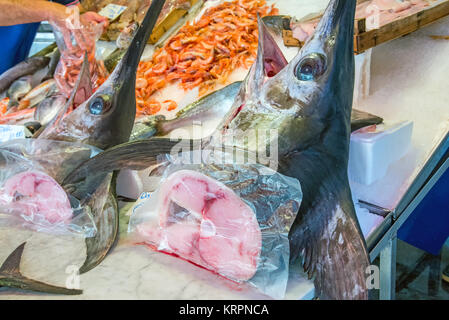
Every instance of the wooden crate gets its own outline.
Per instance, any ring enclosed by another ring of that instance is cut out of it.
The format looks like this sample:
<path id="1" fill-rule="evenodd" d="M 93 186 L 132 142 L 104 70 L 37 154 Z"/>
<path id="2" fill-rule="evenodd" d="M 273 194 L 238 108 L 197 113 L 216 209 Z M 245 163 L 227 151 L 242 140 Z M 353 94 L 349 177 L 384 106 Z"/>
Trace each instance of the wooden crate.
<path id="1" fill-rule="evenodd" d="M 426 8 L 421 11 L 401 19 L 396 20 L 377 29 L 365 31 L 366 20 L 362 19 L 355 22 L 356 26 L 354 40 L 354 47 L 355 53 L 361 53 L 382 43 L 390 41 L 413 32 L 444 17 L 449 15 L 449 0 L 448 0 L 431 7 Z"/>
<path id="2" fill-rule="evenodd" d="M 426 8 L 421 11 L 391 22 L 377 29 L 366 31 L 366 18 L 355 21 L 354 48 L 355 54 L 359 54 L 380 44 L 393 40 L 418 30 L 423 27 L 449 15 L 449 0 L 446 0 L 433 6 Z M 297 39 L 293 38 L 292 31 L 290 30 L 283 30 L 283 38 L 285 46 L 300 46 L 302 45 Z M 364 2 L 369 0 L 361 0 L 358 3 Z M 446 38 L 444 35 L 440 38 Z"/>
<path id="3" fill-rule="evenodd" d="M 176 24 L 176 22 L 188 13 L 188 10 L 183 9 L 175 8 L 159 23 L 155 26 L 153 31 L 149 38 L 148 43 L 153 44 L 155 44 L 165 33 L 168 30 L 174 25 Z M 199 0 L 190 0 L 191 7 Z"/>

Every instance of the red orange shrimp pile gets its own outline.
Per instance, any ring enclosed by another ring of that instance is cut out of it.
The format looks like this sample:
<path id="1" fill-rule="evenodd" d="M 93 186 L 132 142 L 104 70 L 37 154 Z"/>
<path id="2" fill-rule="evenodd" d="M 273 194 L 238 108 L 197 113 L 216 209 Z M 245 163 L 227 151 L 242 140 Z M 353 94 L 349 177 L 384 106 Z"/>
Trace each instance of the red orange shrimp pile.
<path id="1" fill-rule="evenodd" d="M 170 83 L 178 82 L 180 88 L 188 90 L 198 87 L 200 96 L 212 91 L 217 83 L 225 84 L 230 73 L 238 67 L 249 69 L 256 57 L 258 40 L 257 13 L 261 16 L 278 14 L 278 10 L 273 6 L 267 6 L 265 0 L 237 0 L 230 2 L 225 2 L 206 11 L 199 21 L 194 24 L 187 24 L 161 48 L 155 52 L 151 61 L 140 63 L 137 73 L 136 92 L 137 116 L 159 113 L 164 103 L 169 111 L 177 108 L 175 101 L 167 100 L 161 103 L 152 97 L 155 92 L 163 88 Z"/>

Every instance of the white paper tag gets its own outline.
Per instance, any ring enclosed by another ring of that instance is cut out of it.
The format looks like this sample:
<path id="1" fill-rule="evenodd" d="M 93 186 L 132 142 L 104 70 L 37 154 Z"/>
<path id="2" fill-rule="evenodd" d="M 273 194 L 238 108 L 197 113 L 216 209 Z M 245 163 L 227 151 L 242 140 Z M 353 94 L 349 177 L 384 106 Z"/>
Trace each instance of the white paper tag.
<path id="1" fill-rule="evenodd" d="M 108 4 L 108 5 L 101 9 L 98 13 L 103 16 L 108 18 L 110 21 L 114 20 L 122 14 L 127 8 L 128 7 L 124 6 L 113 4 Z"/>
<path id="2" fill-rule="evenodd" d="M 31 136 L 31 134 L 27 128 L 23 126 L 17 125 L 0 125 L 0 142 L 5 142 L 11 140 L 18 139 L 22 139 Z"/>

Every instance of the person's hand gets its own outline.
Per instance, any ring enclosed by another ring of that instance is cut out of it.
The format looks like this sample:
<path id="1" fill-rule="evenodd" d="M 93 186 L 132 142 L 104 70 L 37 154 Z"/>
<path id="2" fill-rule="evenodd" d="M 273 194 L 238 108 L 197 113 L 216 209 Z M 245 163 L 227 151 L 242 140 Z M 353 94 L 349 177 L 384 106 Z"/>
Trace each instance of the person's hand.
<path id="1" fill-rule="evenodd" d="M 100 31 L 98 28 L 98 24 L 102 24 L 102 31 L 108 26 L 108 19 L 94 12 L 88 12 L 78 15 L 76 10 L 72 11 L 64 10 L 64 12 L 60 11 L 48 20 L 56 26 L 63 36 L 64 42 L 69 50 L 73 49 L 71 38 L 72 34 L 80 48 L 87 50 L 93 44 L 96 33 Z"/>
<path id="2" fill-rule="evenodd" d="M 108 20 L 106 17 L 102 16 L 95 12 L 89 11 L 82 14 L 81 13 L 80 19 L 82 24 L 87 25 L 90 23 L 94 22 L 95 23 L 103 23 L 104 28 L 107 28 L 108 26 Z"/>
<path id="3" fill-rule="evenodd" d="M 96 40 L 96 37 L 104 31 L 108 24 L 108 19 L 94 12 L 86 12 L 79 16 L 80 25 L 80 29 L 74 29 L 72 32 L 79 47 L 83 49 L 83 50 L 87 50 L 92 47 Z"/>

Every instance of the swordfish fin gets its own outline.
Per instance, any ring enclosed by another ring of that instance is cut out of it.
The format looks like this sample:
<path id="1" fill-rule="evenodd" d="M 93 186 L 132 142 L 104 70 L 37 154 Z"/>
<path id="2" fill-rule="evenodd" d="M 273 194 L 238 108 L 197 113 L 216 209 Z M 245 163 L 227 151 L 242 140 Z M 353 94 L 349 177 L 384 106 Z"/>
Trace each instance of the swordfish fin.
<path id="1" fill-rule="evenodd" d="M 304 195 L 298 215 L 290 231 L 291 260 L 294 264 L 301 258 L 304 270 L 308 275 L 310 279 L 314 279 L 316 294 L 320 299 L 342 300 L 367 299 L 366 280 L 367 276 L 366 271 L 369 264 L 365 241 L 358 223 L 349 186 L 346 170 L 339 170 L 337 162 L 334 167 L 328 165 L 321 154 L 309 155 L 305 156 L 300 152 L 285 157 L 281 165 L 289 168 L 284 172 L 288 175 L 302 176 L 307 178 L 300 179 Z M 309 170 L 314 167 L 320 166 L 320 170 Z M 302 163 L 299 168 L 298 163 Z"/>
<path id="2" fill-rule="evenodd" d="M 365 127 L 373 125 L 381 124 L 383 121 L 383 119 L 375 115 L 362 111 L 354 109 L 352 109 L 351 118 L 351 131 L 353 132 Z"/>
<path id="3" fill-rule="evenodd" d="M 11 253 L 0 268 L 0 287 L 7 287 L 46 293 L 56 294 L 75 295 L 81 294 L 82 290 L 68 289 L 63 287 L 59 287 L 51 285 L 25 277 L 20 273 L 20 264 L 26 242 L 24 242 Z"/>
<path id="4" fill-rule="evenodd" d="M 170 154 L 175 146 L 183 150 L 190 150 L 191 140 L 174 141 L 164 138 L 154 138 L 156 139 L 142 140 L 125 143 L 111 148 L 86 161 L 68 175 L 65 179 L 62 184 L 67 192 L 79 199 L 85 198 L 93 193 L 104 174 L 123 169 L 142 170 L 156 164 L 158 156 L 164 154 Z"/>

